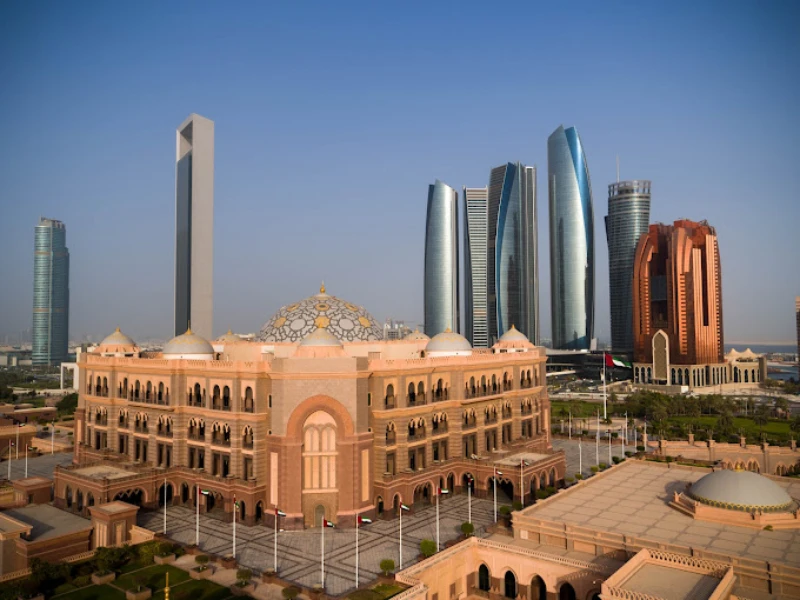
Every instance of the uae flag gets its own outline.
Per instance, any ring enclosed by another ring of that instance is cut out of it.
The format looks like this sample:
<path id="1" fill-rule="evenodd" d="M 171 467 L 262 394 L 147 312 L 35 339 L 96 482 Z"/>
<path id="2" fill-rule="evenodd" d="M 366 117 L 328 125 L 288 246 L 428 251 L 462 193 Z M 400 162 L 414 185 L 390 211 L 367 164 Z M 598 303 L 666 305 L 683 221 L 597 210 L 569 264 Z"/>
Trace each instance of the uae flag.
<path id="1" fill-rule="evenodd" d="M 276 508 L 275 511 L 275 516 L 280 517 L 285 517 L 286 515 L 286 513 Z"/>
<path id="2" fill-rule="evenodd" d="M 405 511 L 410 511 L 410 508 L 406 505 L 401 503 L 400 508 Z"/>
<path id="3" fill-rule="evenodd" d="M 358 522 L 360 525 L 363 524 L 371 524 L 372 522 L 372 520 L 371 519 L 359 516 L 358 518 Z"/>
<path id="4" fill-rule="evenodd" d="M 323 526 L 329 528 L 334 528 L 334 524 L 331 522 L 325 519 L 323 519 Z"/>
<path id="5" fill-rule="evenodd" d="M 448 489 L 444 489 L 439 487 L 437 490 L 438 491 L 438 495 L 442 495 L 449 494 L 449 490 Z"/>
<path id="6" fill-rule="evenodd" d="M 630 368 L 632 367 L 631 363 L 616 357 L 613 357 L 611 354 L 605 353 L 605 366 L 608 368 L 620 367 L 623 368 Z"/>

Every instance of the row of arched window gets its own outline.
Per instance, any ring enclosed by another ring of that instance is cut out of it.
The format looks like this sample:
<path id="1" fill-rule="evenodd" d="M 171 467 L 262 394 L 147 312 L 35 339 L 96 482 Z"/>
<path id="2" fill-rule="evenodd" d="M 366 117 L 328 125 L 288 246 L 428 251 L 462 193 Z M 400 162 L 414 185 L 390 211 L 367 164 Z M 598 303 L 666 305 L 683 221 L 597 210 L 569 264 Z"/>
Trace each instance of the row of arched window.
<path id="1" fill-rule="evenodd" d="M 232 430 L 229 424 L 225 423 L 215 422 L 211 425 L 210 439 L 206 440 L 206 425 L 204 420 L 200 418 L 192 418 L 189 422 L 189 426 L 187 432 L 189 440 L 196 441 L 209 441 L 214 445 L 230 446 L 231 442 Z M 253 429 L 249 424 L 242 429 L 241 437 L 242 447 L 246 449 L 252 449 L 254 445 L 254 434 Z"/>
<path id="2" fill-rule="evenodd" d="M 229 386 L 223 386 L 215 385 L 212 390 L 210 401 L 207 397 L 206 389 L 202 387 L 199 383 L 195 383 L 194 386 L 189 388 L 187 395 L 187 406 L 193 407 L 208 408 L 215 410 L 232 411 L 231 393 Z M 246 386 L 242 399 L 242 412 L 254 412 L 254 399 L 252 387 Z"/>
<path id="3" fill-rule="evenodd" d="M 139 380 L 133 381 L 129 387 L 128 378 L 124 377 L 118 385 L 116 397 L 133 401 L 150 403 L 164 405 L 170 405 L 169 388 L 162 382 L 155 383 L 148 381 L 143 383 Z M 86 393 L 102 397 L 109 397 L 108 377 L 94 376 L 90 375 L 87 379 Z"/>

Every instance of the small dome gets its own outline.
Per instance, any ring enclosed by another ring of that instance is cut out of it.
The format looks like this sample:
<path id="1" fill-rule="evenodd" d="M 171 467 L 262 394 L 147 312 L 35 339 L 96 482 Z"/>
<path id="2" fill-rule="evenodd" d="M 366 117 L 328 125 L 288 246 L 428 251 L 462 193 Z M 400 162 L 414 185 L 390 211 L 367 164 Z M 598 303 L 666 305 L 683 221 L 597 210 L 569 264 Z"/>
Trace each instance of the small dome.
<path id="1" fill-rule="evenodd" d="M 300 342 L 300 346 L 305 347 L 342 347 L 341 341 L 335 336 L 324 328 L 318 328 L 309 334 Z"/>
<path id="2" fill-rule="evenodd" d="M 115 331 L 104 339 L 100 344 L 100 346 L 136 346 L 135 342 L 128 336 L 121 332 L 120 328 L 118 326 Z"/>
<path id="3" fill-rule="evenodd" d="M 457 333 L 453 332 L 448 328 L 443 332 L 436 335 L 427 343 L 426 350 L 427 353 L 436 352 L 471 352 L 472 347 L 467 339 L 463 336 Z"/>
<path id="4" fill-rule="evenodd" d="M 712 506 L 737 510 L 773 512 L 791 510 L 795 503 L 785 489 L 770 479 L 756 473 L 748 471 L 723 469 L 710 473 L 691 485 L 687 495 L 699 502 Z"/>
<path id="5" fill-rule="evenodd" d="M 500 342 L 529 342 L 529 339 L 512 324 L 511 328 L 504 333 L 499 339 Z"/>
<path id="6" fill-rule="evenodd" d="M 424 333 L 419 331 L 417 328 L 415 331 L 406 336 L 404 339 L 410 341 L 429 341 L 431 338 Z"/>
<path id="7" fill-rule="evenodd" d="M 179 357 L 189 355 L 210 355 L 212 358 L 214 354 L 214 349 L 208 341 L 188 329 L 186 333 L 173 338 L 163 348 L 163 355 L 174 355 Z"/>
<path id="8" fill-rule="evenodd" d="M 237 335 L 232 333 L 231 329 L 229 329 L 226 334 L 222 335 L 214 341 L 223 343 L 228 342 L 238 342 L 242 339 Z"/>

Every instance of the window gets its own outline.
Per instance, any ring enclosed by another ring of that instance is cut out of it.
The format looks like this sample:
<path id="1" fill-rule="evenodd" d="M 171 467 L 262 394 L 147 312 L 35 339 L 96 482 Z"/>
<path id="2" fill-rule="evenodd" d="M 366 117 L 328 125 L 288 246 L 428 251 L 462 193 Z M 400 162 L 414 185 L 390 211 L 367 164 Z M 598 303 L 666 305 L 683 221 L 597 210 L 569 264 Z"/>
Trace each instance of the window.
<path id="1" fill-rule="evenodd" d="M 490 577 L 488 567 L 485 565 L 481 565 L 479 569 L 478 577 L 479 581 L 479 589 L 483 591 L 490 591 Z"/>
<path id="2" fill-rule="evenodd" d="M 304 442 L 302 454 L 303 460 L 303 490 L 312 490 L 335 489 L 337 484 L 336 469 L 337 447 L 336 449 L 337 435 L 336 424 L 332 416 L 323 411 L 317 411 L 308 417 L 304 425 Z"/>

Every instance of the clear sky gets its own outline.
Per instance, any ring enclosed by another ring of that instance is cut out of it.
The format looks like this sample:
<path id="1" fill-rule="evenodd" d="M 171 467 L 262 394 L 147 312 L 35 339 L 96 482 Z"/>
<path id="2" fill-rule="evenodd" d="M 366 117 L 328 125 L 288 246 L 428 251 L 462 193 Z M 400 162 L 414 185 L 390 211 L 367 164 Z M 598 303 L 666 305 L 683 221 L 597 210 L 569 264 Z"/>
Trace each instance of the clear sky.
<path id="1" fill-rule="evenodd" d="M 7 0 L 0 7 L 0 337 L 29 328 L 32 318 L 33 231 L 40 215 L 65 221 L 71 257 L 71 338 L 106 335 L 118 325 L 137 338 L 170 336 L 173 314 L 175 129 L 192 111 L 216 121 L 215 204 L 215 330 L 255 331 L 281 306 L 314 293 L 323 278 L 330 293 L 367 307 L 379 321 L 389 316 L 415 323 L 422 320 L 424 231 L 427 188 L 437 177 L 454 187 L 487 185 L 490 168 L 511 160 L 537 165 L 542 329 L 550 336 L 550 300 L 546 178 L 546 139 L 559 124 L 577 126 L 586 151 L 594 194 L 597 279 L 597 336 L 609 339 L 607 248 L 602 218 L 607 214 L 607 185 L 615 180 L 615 156 L 620 155 L 622 178 L 653 180 L 652 221 L 706 218 L 717 228 L 722 256 L 725 341 L 773 342 L 794 340 L 794 296 L 800 294 L 799 242 L 800 2 L 573 2 L 567 3 L 351 2 L 47 2 Z"/>

